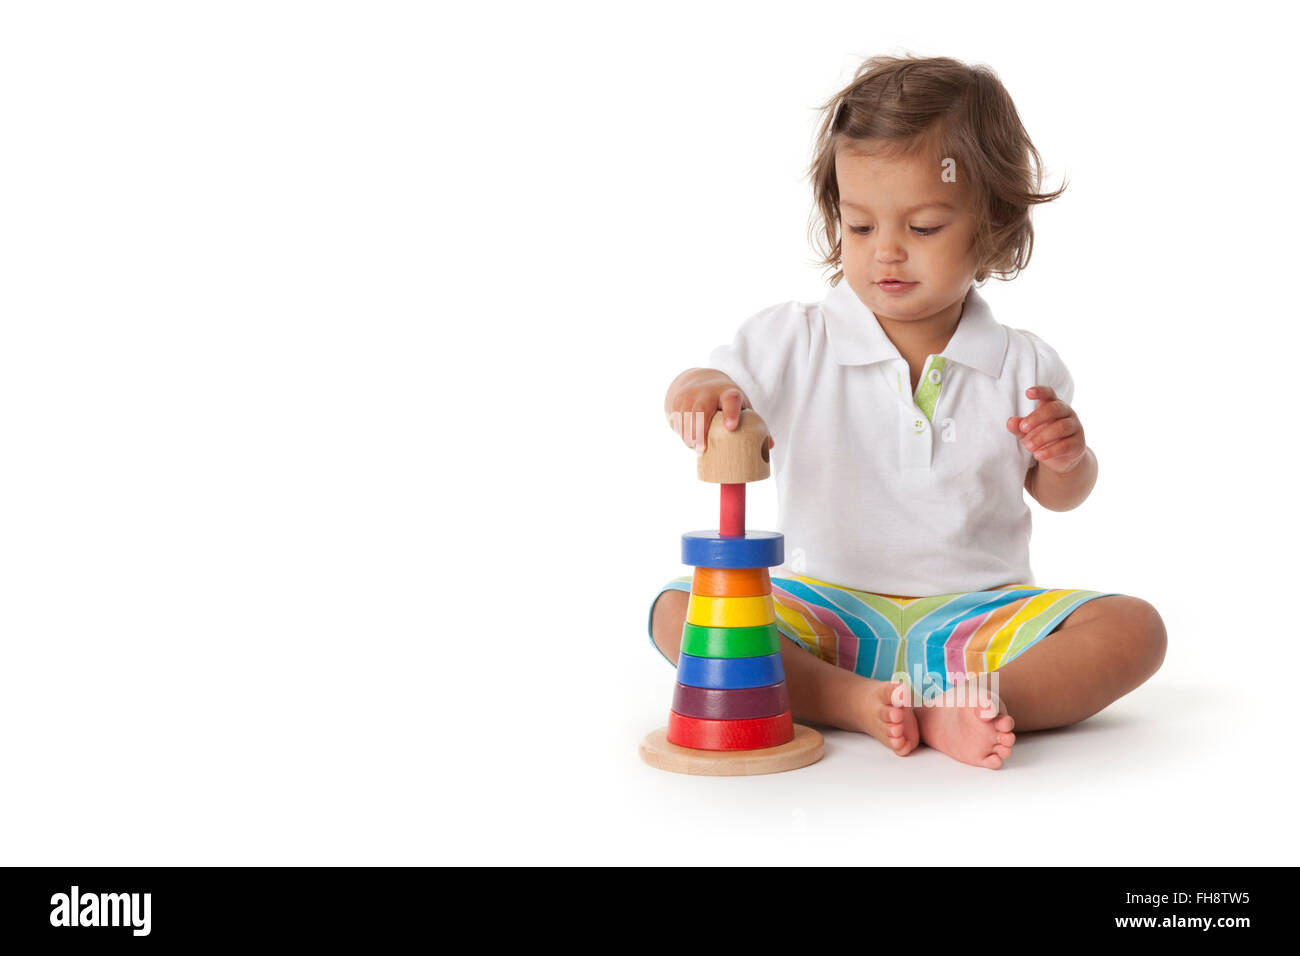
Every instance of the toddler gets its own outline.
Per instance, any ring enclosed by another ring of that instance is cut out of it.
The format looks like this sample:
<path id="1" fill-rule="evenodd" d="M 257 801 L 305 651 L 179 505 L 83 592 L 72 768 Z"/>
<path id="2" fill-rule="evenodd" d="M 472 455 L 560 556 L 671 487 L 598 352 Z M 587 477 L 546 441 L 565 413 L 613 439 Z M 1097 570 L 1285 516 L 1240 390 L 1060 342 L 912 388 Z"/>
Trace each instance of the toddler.
<path id="1" fill-rule="evenodd" d="M 816 231 L 830 286 L 821 302 L 778 304 L 747 319 L 731 344 L 714 350 L 706 367 L 683 371 L 668 388 L 664 410 L 686 445 L 703 452 L 707 425 L 720 408 L 728 430 L 737 426 L 741 409 L 752 408 L 768 425 L 787 563 L 770 574 L 794 719 L 868 733 L 902 757 L 924 743 L 964 763 L 996 770 L 1011 755 L 1017 732 L 1056 727 L 1084 720 L 1143 683 L 1163 662 L 1167 633 L 1152 605 L 1129 595 L 1037 586 L 1028 560 L 1031 519 L 1025 491 L 1050 511 L 1071 511 L 1088 498 L 1099 469 L 1073 402 L 1073 379 L 1056 351 L 1031 332 L 1002 326 L 977 288 L 992 275 L 1010 279 L 1029 262 L 1032 245 L 1031 206 L 1061 195 L 1039 192 L 1041 161 L 1008 94 L 992 70 L 947 58 L 875 57 L 865 62 L 848 85 L 825 104 L 810 170 Z M 650 608 L 650 638 L 671 664 L 677 660 L 692 577 L 686 574 L 663 585 Z"/>

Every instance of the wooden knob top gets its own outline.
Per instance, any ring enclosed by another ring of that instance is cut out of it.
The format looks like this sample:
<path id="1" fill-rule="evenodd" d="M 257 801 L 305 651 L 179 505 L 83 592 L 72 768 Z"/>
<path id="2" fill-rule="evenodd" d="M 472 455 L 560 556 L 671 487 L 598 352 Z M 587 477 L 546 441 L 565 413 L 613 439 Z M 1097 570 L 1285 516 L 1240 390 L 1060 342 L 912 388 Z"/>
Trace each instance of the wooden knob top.
<path id="1" fill-rule="evenodd" d="M 706 451 L 697 458 L 698 478 L 703 481 L 719 483 L 743 483 L 765 479 L 770 477 L 769 432 L 765 422 L 751 409 L 742 409 L 736 430 L 726 429 L 722 410 L 717 411 L 710 424 L 706 439 Z"/>

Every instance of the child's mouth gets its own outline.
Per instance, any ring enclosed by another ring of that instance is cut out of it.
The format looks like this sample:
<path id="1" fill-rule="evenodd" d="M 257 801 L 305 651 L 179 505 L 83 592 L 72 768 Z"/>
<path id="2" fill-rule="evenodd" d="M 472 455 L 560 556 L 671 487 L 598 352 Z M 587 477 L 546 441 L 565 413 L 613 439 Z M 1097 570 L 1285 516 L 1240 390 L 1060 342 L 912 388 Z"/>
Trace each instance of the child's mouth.
<path id="1" fill-rule="evenodd" d="M 889 281 L 881 281 L 876 284 L 882 289 L 889 292 L 897 292 L 909 290 L 919 283 L 913 282 L 905 282 L 894 280 Z"/>

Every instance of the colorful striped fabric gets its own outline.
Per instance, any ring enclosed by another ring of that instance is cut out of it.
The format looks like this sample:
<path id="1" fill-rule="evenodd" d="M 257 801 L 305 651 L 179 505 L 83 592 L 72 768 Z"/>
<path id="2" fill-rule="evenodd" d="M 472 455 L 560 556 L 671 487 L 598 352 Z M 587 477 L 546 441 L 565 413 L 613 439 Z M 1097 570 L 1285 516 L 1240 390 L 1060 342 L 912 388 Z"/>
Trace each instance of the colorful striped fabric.
<path id="1" fill-rule="evenodd" d="M 996 671 L 1042 639 L 1083 603 L 1112 593 L 1077 589 L 1050 589 L 1027 585 L 1010 585 L 985 591 L 916 597 L 886 595 L 845 588 L 804 576 L 778 577 L 773 573 L 771 581 L 779 632 L 822 660 L 874 679 L 889 680 L 905 672 L 915 687 L 924 683 L 948 689 L 955 675 Z M 691 592 L 691 574 L 669 580 L 658 593 L 671 589 Z"/>

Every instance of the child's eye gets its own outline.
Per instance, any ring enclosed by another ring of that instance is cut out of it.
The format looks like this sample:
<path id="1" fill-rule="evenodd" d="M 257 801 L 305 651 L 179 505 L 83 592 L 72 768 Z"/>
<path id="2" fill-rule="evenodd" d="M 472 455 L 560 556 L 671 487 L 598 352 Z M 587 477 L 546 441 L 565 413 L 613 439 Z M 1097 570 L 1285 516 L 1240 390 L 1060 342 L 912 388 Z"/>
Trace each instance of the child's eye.
<path id="1" fill-rule="evenodd" d="M 935 234 L 943 228 L 941 225 L 934 227 L 911 227 L 916 234 L 923 236 L 927 236 Z M 860 235 L 867 235 L 873 227 L 867 226 L 856 226 L 849 229 L 852 233 Z"/>

